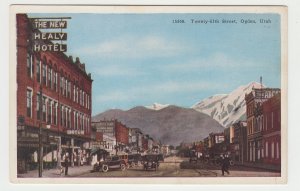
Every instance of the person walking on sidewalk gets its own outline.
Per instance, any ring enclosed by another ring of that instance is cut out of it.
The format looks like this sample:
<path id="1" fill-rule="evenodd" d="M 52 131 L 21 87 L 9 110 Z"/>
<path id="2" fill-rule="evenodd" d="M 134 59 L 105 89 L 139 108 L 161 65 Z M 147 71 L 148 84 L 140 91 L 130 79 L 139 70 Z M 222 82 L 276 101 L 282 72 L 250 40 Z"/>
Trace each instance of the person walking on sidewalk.
<path id="1" fill-rule="evenodd" d="M 69 161 L 69 157 L 68 153 L 66 153 L 64 163 L 65 161 L 65 175 L 68 175 L 68 169 Z"/>
<path id="2" fill-rule="evenodd" d="M 225 172 L 229 175 L 230 174 L 229 171 L 229 164 L 230 166 L 229 156 L 227 155 L 224 156 L 226 157 L 221 156 L 221 160 L 222 172 L 222 176 L 224 176 L 224 172 Z"/>

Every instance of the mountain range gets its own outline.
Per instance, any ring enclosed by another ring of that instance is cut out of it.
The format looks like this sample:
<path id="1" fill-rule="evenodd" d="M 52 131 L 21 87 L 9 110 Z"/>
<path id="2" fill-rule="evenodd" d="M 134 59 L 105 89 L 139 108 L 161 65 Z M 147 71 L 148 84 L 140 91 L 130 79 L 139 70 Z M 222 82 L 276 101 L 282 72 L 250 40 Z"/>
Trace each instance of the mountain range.
<path id="1" fill-rule="evenodd" d="M 218 94 L 205 99 L 197 103 L 191 107 L 197 111 L 204 113 L 210 116 L 217 121 L 224 127 L 228 127 L 232 124 L 240 120 L 246 120 L 246 108 L 245 95 L 251 92 L 252 88 L 257 88 L 266 87 L 256 82 L 252 82 L 248 84 L 240 87 L 228 94 Z"/>
<path id="2" fill-rule="evenodd" d="M 112 109 L 99 114 L 93 117 L 91 121 L 97 121 L 107 119 L 117 119 L 128 127 L 133 128 L 139 128 L 146 134 L 148 134 L 157 140 L 159 140 L 164 144 L 178 145 L 182 142 L 189 142 L 198 141 L 208 136 L 209 133 L 214 132 L 220 132 L 234 123 L 240 120 L 246 120 L 246 111 L 245 94 L 248 94 L 254 88 L 265 87 L 258 82 L 252 82 L 246 85 L 241 86 L 228 94 L 217 94 L 202 100 L 189 108 L 185 108 L 172 105 L 155 103 L 150 106 L 138 106 L 126 111 L 118 109 Z"/>
<path id="3" fill-rule="evenodd" d="M 225 129 L 219 123 L 206 114 L 202 113 L 190 108 L 183 108 L 171 105 L 159 110 L 150 109 L 142 106 L 136 107 L 126 111 L 115 109 L 109 110 L 97 115 L 93 117 L 92 121 L 97 121 L 107 119 L 116 119 L 124 124 L 128 127 L 133 128 L 140 128 L 144 134 L 148 134 L 156 140 L 160 140 L 163 144 L 178 145 L 182 142 L 189 142 L 198 141 L 204 139 L 209 133 L 214 132 L 221 132 Z"/>

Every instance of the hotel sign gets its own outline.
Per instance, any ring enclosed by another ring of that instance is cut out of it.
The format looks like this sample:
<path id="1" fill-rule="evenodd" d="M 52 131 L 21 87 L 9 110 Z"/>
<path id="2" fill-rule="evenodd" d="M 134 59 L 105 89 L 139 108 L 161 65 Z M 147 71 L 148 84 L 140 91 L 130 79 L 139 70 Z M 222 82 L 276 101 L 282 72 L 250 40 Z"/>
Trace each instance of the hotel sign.
<path id="1" fill-rule="evenodd" d="M 33 39 L 32 48 L 34 52 L 37 52 L 43 51 L 62 52 L 66 52 L 67 50 L 67 44 L 64 43 L 67 39 L 67 33 L 63 32 L 64 31 L 62 30 L 67 28 L 67 19 L 70 19 L 70 17 L 61 17 L 57 18 L 32 18 L 31 22 L 33 27 L 35 31 L 32 35 L 32 41 Z M 48 31 L 43 31 L 43 30 L 47 30 Z"/>

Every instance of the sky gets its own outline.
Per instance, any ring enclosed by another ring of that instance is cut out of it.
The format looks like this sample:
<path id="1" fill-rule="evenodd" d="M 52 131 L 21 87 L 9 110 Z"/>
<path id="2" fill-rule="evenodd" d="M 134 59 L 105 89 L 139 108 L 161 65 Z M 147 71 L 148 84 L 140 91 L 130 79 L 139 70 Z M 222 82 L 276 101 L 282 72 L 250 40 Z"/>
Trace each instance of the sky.
<path id="1" fill-rule="evenodd" d="M 259 82 L 259 77 L 263 76 L 263 84 L 269 87 L 280 88 L 280 16 L 276 14 L 54 14 L 29 14 L 30 17 L 39 16 L 69 16 L 73 18 L 68 21 L 68 28 L 64 31 L 68 33 L 68 50 L 66 54 L 74 57 L 79 57 L 81 62 L 85 63 L 87 72 L 92 74 L 93 83 L 92 88 L 92 116 L 110 109 L 118 109 L 127 110 L 137 106 L 148 106 L 154 103 L 169 104 L 185 107 L 190 107 L 203 99 L 216 94 L 224 94 L 229 93 L 238 87 L 254 81 Z M 219 23 L 192 23 L 190 19 L 199 20 L 208 20 L 212 19 L 219 20 Z M 230 24 L 221 23 L 222 19 L 238 21 Z M 271 23 L 259 23 L 260 19 L 270 19 Z M 241 20 L 256 20 L 256 23 L 242 23 Z M 176 19 L 181 19 L 186 23 L 172 23 Z"/>

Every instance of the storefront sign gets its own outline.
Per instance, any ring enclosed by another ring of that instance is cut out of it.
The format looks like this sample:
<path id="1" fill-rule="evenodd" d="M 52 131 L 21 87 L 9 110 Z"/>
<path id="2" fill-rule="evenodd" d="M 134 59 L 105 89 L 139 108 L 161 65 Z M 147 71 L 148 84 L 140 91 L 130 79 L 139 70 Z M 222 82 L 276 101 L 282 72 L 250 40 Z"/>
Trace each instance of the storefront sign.
<path id="1" fill-rule="evenodd" d="M 82 130 L 67 130 L 67 134 L 74 135 L 84 135 L 84 131 Z"/>

